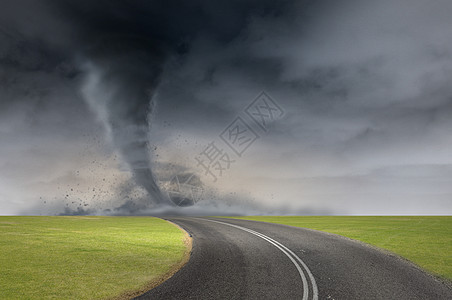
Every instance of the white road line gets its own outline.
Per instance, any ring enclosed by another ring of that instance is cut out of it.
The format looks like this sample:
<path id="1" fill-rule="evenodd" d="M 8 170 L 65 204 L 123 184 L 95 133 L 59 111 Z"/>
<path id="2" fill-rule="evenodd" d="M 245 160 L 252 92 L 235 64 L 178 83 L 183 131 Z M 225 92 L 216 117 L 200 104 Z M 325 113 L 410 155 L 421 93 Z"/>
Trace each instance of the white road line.
<path id="1" fill-rule="evenodd" d="M 305 270 L 308 275 L 311 282 L 312 287 L 313 291 L 313 299 L 316 300 L 318 299 L 318 290 L 315 279 L 312 274 L 310 270 L 306 264 L 302 261 L 300 257 L 299 257 L 293 252 L 285 246 L 277 241 L 273 239 L 268 237 L 270 239 L 281 246 L 283 248 L 288 252 L 294 256 L 301 264 Z M 255 231 L 254 232 L 258 234 L 262 234 Z M 253 230 L 249 229 L 252 231 L 253 231 Z"/>
<path id="2" fill-rule="evenodd" d="M 294 253 L 289 249 L 282 244 L 275 240 L 263 234 L 250 229 L 245 227 L 239 226 L 234 224 L 226 223 L 214 220 L 204 219 L 198 219 L 222 224 L 237 228 L 246 231 L 263 239 L 270 243 L 276 247 L 286 255 L 292 262 L 296 267 L 299 273 L 303 283 L 303 300 L 307 300 L 309 293 L 307 279 L 303 271 L 298 263 L 293 259 L 296 258 L 301 265 L 305 270 L 309 277 L 312 286 L 313 294 L 312 300 L 318 300 L 318 289 L 314 278 L 311 272 L 305 263 Z"/>
<path id="3" fill-rule="evenodd" d="M 301 268 L 290 254 L 286 251 L 279 245 L 268 237 L 262 234 L 254 232 L 250 229 L 235 225 L 226 223 L 218 222 L 218 223 L 222 224 L 226 224 L 233 227 L 246 231 L 263 239 L 272 244 L 284 253 L 292 262 L 296 267 L 301 277 L 303 285 L 303 298 L 301 299 L 305 300 L 308 299 L 309 291 L 309 289 L 307 279 L 303 272 Z M 213 221 L 211 222 L 215 222 L 217 221 Z"/>

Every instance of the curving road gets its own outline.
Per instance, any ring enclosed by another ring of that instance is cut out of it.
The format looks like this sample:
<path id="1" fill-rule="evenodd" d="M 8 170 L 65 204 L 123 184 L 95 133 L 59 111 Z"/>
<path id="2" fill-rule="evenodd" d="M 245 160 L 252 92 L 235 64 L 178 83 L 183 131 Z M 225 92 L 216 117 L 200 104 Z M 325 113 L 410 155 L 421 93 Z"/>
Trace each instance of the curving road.
<path id="1" fill-rule="evenodd" d="M 159 286 L 135 299 L 321 299 L 395 299 L 426 300 L 452 299 L 452 291 L 451 287 L 424 272 L 410 263 L 398 257 L 352 240 L 335 235 L 312 230 L 268 223 L 231 219 L 209 218 L 177 217 L 168 219 L 185 229 L 193 238 L 193 250 L 189 262 L 171 278 Z"/>

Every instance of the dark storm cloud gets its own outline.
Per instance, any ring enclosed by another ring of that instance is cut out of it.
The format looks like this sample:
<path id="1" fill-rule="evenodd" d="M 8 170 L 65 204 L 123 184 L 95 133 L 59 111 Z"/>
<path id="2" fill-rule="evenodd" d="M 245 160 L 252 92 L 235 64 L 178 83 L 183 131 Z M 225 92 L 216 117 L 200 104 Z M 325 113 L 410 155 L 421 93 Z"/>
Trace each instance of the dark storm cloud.
<path id="1" fill-rule="evenodd" d="M 261 205 L 286 205 L 292 209 L 303 207 L 313 210 L 344 213 L 403 212 L 404 207 L 414 205 L 411 212 L 420 213 L 427 209 L 422 202 L 431 201 L 427 212 L 450 211 L 451 207 L 444 199 L 452 199 L 452 191 L 444 182 L 451 182 L 450 167 L 452 92 L 450 82 L 452 75 L 452 6 L 448 0 L 430 1 L 305 1 L 30 1 L 2 1 L 0 13 L 0 129 L 2 161 L 0 167 L 13 164 L 24 174 L 35 157 L 52 164 L 51 155 L 62 152 L 37 143 L 40 136 L 49 145 L 59 145 L 70 161 L 78 146 L 83 131 L 102 132 L 89 107 L 105 127 L 111 143 L 134 174 L 136 182 L 147 190 L 154 204 L 167 201 L 159 192 L 158 178 L 164 181 L 172 176 L 169 165 L 178 165 L 174 172 L 194 172 L 191 162 L 204 144 L 212 140 L 264 89 L 286 110 L 284 118 L 275 123 L 271 131 L 256 142 L 230 172 L 230 178 L 219 186 L 226 192 L 243 189 Z M 45 154 L 33 155 L 21 164 L 18 149 L 29 151 L 38 144 Z M 115 150 L 105 147 L 95 155 L 110 154 Z M 146 197 L 140 197 L 137 203 L 144 205 Z M 152 151 L 155 155 L 155 163 L 148 157 Z"/>
<path id="2" fill-rule="evenodd" d="M 245 2 L 234 8 L 237 4 L 232 3 L 222 11 L 206 2 L 184 4 L 180 2 L 156 2 L 106 3 L 101 2 L 87 6 L 72 2 L 63 8 L 73 19 L 81 21 L 76 26 L 88 50 L 81 54 L 87 59 L 89 73 L 97 73 L 95 85 L 90 87 L 86 93 L 86 98 L 94 98 L 89 102 L 99 102 L 98 95 L 102 93 L 111 94 L 102 108 L 106 113 L 106 121 L 111 131 L 113 141 L 116 145 L 129 165 L 138 183 L 148 191 L 152 201 L 158 204 L 169 203 L 160 191 L 151 168 L 148 150 L 148 118 L 152 113 L 152 98 L 159 81 L 167 57 L 171 55 L 183 54 L 189 46 L 187 40 L 200 32 L 207 34 L 212 30 L 213 38 L 226 43 L 240 31 L 252 6 Z M 227 18 L 227 23 L 219 21 L 219 17 Z"/>
<path id="3" fill-rule="evenodd" d="M 117 1 L 45 1 L 39 4 L 27 1 L 20 3 L 10 1 L 3 4 L 3 34 L 2 39 L 5 45 L 0 62 L 4 68 L 10 67 L 20 72 L 32 71 L 51 72 L 61 65 L 60 70 L 68 76 L 83 72 L 87 78 L 82 91 L 83 95 L 105 124 L 113 142 L 134 174 L 136 181 L 148 191 L 151 200 L 155 203 L 168 203 L 160 192 L 151 169 L 148 150 L 148 138 L 149 118 L 152 114 L 152 99 L 168 56 L 183 55 L 190 49 L 190 40 L 200 35 L 205 35 L 221 44 L 227 44 L 241 32 L 252 14 L 276 14 L 281 4 L 276 5 L 269 1 L 237 1 L 217 3 L 206 1 L 130 1 L 126 3 Z M 65 60 L 70 60 L 69 73 L 62 64 Z"/>
<path id="4" fill-rule="evenodd" d="M 69 55 L 80 69 L 92 76 L 88 81 L 96 80 L 95 84 L 88 82 L 84 95 L 99 114 L 104 114 L 103 119 L 111 133 L 112 140 L 132 170 L 138 183 L 148 191 L 153 202 L 158 203 L 166 202 L 159 189 L 151 169 L 148 150 L 148 118 L 152 113 L 152 99 L 166 61 L 170 55 L 182 55 L 190 49 L 189 40 L 200 34 L 207 35 L 221 43 L 226 43 L 233 39 L 242 30 L 251 14 L 258 13 L 264 14 L 268 12 L 274 13 L 277 6 L 268 1 L 235 1 L 224 5 L 207 1 L 130 1 L 126 3 L 117 1 L 47 1 L 42 4 L 43 15 L 52 14 L 67 21 L 66 26 L 73 40 L 65 38 L 57 44 L 63 44 Z M 9 60 L 4 59 L 4 64 L 16 64 L 16 67 L 25 67 L 43 70 L 54 67 L 52 63 L 55 59 L 47 52 L 40 53 L 36 47 L 39 43 L 31 41 L 30 46 L 25 42 L 21 48 L 11 47 L 6 55 Z M 40 37 L 40 43 L 53 39 L 53 31 L 58 31 L 58 27 Z M 28 53 L 33 53 L 36 57 L 33 61 L 25 62 L 19 60 L 26 58 Z M 109 94 L 101 105 L 100 94 Z M 28 8 L 16 6 L 18 10 Z M 26 52 L 21 54 L 20 48 Z"/>

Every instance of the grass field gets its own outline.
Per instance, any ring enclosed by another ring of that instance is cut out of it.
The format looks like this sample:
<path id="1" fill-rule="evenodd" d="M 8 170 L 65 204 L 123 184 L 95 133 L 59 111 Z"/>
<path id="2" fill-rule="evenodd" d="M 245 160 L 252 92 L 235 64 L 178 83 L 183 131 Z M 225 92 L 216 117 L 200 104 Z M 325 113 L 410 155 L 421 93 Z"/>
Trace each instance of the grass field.
<path id="1" fill-rule="evenodd" d="M 336 216 L 305 216 L 273 217 L 258 216 L 254 217 L 240 217 L 243 219 L 268 222 L 308 228 L 337 234 L 361 241 L 388 250 L 408 259 L 434 274 L 452 281 L 452 217 L 448 216 L 440 217 L 406 217 L 378 216 L 374 217 Z"/>
<path id="2" fill-rule="evenodd" d="M 170 271 L 180 266 L 186 256 L 187 246 L 184 242 L 186 236 L 179 228 L 161 219 L 146 217 L 0 217 L 0 299 L 93 299 L 117 297 L 135 291 L 144 289 Z"/>

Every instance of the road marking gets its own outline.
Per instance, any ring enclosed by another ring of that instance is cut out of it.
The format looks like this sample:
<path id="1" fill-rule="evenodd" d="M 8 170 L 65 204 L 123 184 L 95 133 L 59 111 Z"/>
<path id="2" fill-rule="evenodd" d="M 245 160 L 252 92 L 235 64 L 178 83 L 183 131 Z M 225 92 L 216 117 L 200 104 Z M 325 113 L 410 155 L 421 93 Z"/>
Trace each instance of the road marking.
<path id="1" fill-rule="evenodd" d="M 232 224 L 214 220 L 196 218 L 202 220 L 213 222 L 234 227 L 241 230 L 246 231 L 263 239 L 270 243 L 276 247 L 286 255 L 292 262 L 296 267 L 299 273 L 303 283 L 303 300 L 307 300 L 309 295 L 309 290 L 308 286 L 307 279 L 302 269 L 295 259 L 299 262 L 308 275 L 312 286 L 313 295 L 312 298 L 314 300 L 318 300 L 318 290 L 315 279 L 312 274 L 307 265 L 293 252 L 285 246 L 277 241 L 261 233 L 255 231 L 248 228 Z"/>

